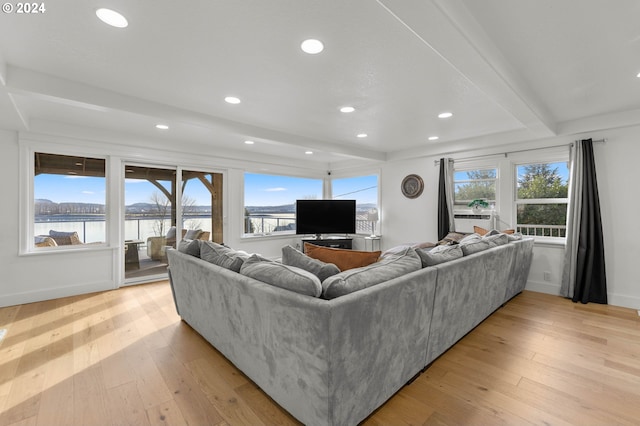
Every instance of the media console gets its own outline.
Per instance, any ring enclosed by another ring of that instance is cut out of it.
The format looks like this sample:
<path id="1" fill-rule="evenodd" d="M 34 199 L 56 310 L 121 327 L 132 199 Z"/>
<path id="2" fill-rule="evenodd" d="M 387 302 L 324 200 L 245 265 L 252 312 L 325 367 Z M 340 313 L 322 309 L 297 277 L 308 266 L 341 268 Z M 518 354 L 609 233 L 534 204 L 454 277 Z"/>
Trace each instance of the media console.
<path id="1" fill-rule="evenodd" d="M 302 239 L 303 245 L 303 253 L 304 251 L 304 244 L 305 242 L 321 246 L 333 248 L 348 249 L 352 249 L 353 238 L 324 238 L 324 239 L 306 238 Z"/>

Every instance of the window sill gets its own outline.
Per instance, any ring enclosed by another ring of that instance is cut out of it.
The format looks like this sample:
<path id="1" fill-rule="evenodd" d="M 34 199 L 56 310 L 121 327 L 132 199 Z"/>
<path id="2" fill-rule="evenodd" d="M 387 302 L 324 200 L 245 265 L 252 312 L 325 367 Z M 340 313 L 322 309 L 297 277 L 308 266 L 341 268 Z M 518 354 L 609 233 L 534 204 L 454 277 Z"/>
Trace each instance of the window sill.
<path id="1" fill-rule="evenodd" d="M 19 253 L 19 256 L 33 256 L 57 254 L 61 254 L 72 253 L 76 254 L 82 252 L 90 252 L 112 250 L 119 248 L 120 247 L 110 246 L 105 243 L 101 244 L 84 244 L 72 246 L 64 246 L 48 247 L 34 248 L 23 250 Z"/>
<path id="2" fill-rule="evenodd" d="M 534 239 L 534 245 L 537 246 L 543 247 L 560 248 L 564 248 L 566 245 L 566 239 L 558 237 L 539 237 L 529 236 Z M 529 238 L 526 235 L 522 238 Z"/>

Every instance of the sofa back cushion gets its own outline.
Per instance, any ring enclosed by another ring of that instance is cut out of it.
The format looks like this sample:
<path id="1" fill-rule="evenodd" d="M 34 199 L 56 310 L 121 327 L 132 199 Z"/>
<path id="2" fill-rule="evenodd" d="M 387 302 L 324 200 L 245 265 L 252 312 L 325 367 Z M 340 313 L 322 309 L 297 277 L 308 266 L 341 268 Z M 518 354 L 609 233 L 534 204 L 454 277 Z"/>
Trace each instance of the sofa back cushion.
<path id="1" fill-rule="evenodd" d="M 249 255 L 246 253 L 234 250 L 225 246 L 209 241 L 200 241 L 200 258 L 214 264 L 236 272 L 239 272 L 244 261 L 248 259 Z"/>
<path id="2" fill-rule="evenodd" d="M 341 272 L 328 278 L 322 282 L 323 294 L 323 298 L 327 299 L 331 299 L 382 283 L 401 276 L 421 269 L 422 265 L 420 258 L 413 248 L 406 248 L 403 252 L 396 254 L 391 254 L 386 256 L 378 262 L 373 263 L 367 266 L 356 268 Z"/>
<path id="3" fill-rule="evenodd" d="M 310 257 L 328 263 L 332 263 L 338 267 L 342 271 L 369 265 L 377 261 L 381 255 L 381 251 L 360 251 L 319 246 L 304 242 L 304 252 Z"/>
<path id="4" fill-rule="evenodd" d="M 486 250 L 490 247 L 490 243 L 485 239 L 484 239 L 477 234 L 472 234 L 462 239 L 459 244 L 461 248 L 464 255 L 465 256 L 476 253 Z"/>
<path id="5" fill-rule="evenodd" d="M 263 258 L 263 257 L 253 254 L 242 265 L 240 269 L 240 274 L 250 277 L 268 284 L 309 296 L 318 297 L 322 294 L 322 286 L 319 279 L 312 273 L 299 268 Z"/>
<path id="6" fill-rule="evenodd" d="M 442 263 L 463 257 L 463 252 L 461 246 L 457 243 L 452 245 L 441 245 L 428 250 L 428 248 L 422 249 L 417 249 L 416 251 L 422 262 L 423 267 L 433 266 Z"/>
<path id="7" fill-rule="evenodd" d="M 191 255 L 191 256 L 200 257 L 200 253 L 201 251 L 200 246 L 201 240 L 183 240 L 178 243 L 178 250 L 183 253 Z"/>
<path id="8" fill-rule="evenodd" d="M 492 235 L 487 234 L 481 238 L 489 243 L 490 248 L 495 247 L 506 244 L 510 241 L 509 240 L 508 235 L 504 233 L 497 233 L 493 234 L 490 234 Z"/>
<path id="9" fill-rule="evenodd" d="M 339 268 L 334 264 L 330 263 L 326 263 L 317 259 L 312 258 L 301 252 L 290 245 L 282 247 L 282 263 L 286 265 L 293 266 L 303 269 L 317 276 L 321 282 L 327 278 L 340 272 Z"/>

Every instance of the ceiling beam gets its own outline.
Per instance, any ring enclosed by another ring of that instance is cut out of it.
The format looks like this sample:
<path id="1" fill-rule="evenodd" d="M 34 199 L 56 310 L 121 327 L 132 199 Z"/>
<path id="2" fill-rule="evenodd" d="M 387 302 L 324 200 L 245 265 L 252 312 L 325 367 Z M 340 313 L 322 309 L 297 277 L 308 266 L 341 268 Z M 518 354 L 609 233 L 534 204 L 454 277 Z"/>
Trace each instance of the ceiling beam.
<path id="1" fill-rule="evenodd" d="M 11 93 L 23 95 L 55 103 L 102 112 L 119 111 L 153 118 L 180 122 L 210 129 L 213 136 L 218 131 L 225 134 L 231 133 L 270 141 L 275 143 L 340 154 L 351 157 L 375 160 L 385 160 L 386 154 L 382 152 L 344 145 L 336 142 L 323 141 L 238 122 L 147 100 L 130 96 L 18 67 L 8 64 L 7 69 L 7 90 Z"/>
<path id="2" fill-rule="evenodd" d="M 534 92 L 528 85 L 515 71 L 483 29 L 460 0 L 431 0 L 425 1 L 389 0 L 377 0 L 381 6 L 425 44 L 496 103 L 534 133 L 538 137 L 547 137 L 556 135 L 556 124 L 544 106 L 537 98 Z"/>

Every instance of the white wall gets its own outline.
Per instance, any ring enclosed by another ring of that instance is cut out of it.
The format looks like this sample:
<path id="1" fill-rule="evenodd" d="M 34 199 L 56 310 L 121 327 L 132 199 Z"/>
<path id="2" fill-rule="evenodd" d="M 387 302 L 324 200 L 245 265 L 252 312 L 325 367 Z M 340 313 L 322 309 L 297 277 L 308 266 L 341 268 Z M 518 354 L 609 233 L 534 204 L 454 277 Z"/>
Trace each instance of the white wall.
<path id="1" fill-rule="evenodd" d="M 5 230 L 0 234 L 0 268 L 3 273 L 0 282 L 0 307 L 9 305 L 115 288 L 122 284 L 120 265 L 121 249 L 118 244 L 98 251 L 78 251 L 47 254 L 19 255 L 19 193 L 20 159 L 17 132 L 0 130 L 0 177 L 4 183 L 0 189 L 0 197 L 3 201 L 0 218 Z M 640 126 L 572 137 L 555 138 L 491 150 L 469 150 L 448 156 L 461 158 L 522 148 L 566 144 L 575 139 L 591 137 L 595 139 L 606 137 L 609 142 L 595 146 L 605 242 L 609 300 L 610 304 L 640 309 L 640 280 L 635 266 L 640 253 L 635 217 L 640 209 L 640 199 L 637 195 L 635 168 L 640 157 Z M 437 240 L 437 200 L 438 168 L 433 163 L 440 155 L 426 155 L 409 159 L 389 161 L 381 166 L 380 188 L 382 248 L 386 249 L 402 243 Z M 122 146 L 108 149 L 125 158 L 143 158 L 150 161 L 179 161 L 190 167 L 221 167 L 225 173 L 225 242 L 231 246 L 270 257 L 280 256 L 281 247 L 286 244 L 298 245 L 300 240 L 294 236 L 263 239 L 241 239 L 242 196 L 242 175 L 247 163 L 227 159 L 132 149 L 123 150 Z M 563 247 L 535 245 L 532 270 L 526 287 L 531 290 L 557 294 L 560 287 Z M 400 183 L 405 176 L 414 173 L 420 175 L 426 184 L 423 194 L 415 199 L 405 199 L 400 190 Z M 313 176 L 322 176 L 322 171 L 309 169 Z M 357 240 L 354 247 L 364 249 L 363 241 Z M 544 271 L 549 272 L 550 280 L 545 282 Z"/>
<path id="2" fill-rule="evenodd" d="M 607 138 L 607 143 L 594 145 L 604 233 L 609 304 L 640 309 L 640 275 L 636 267 L 640 255 L 639 232 L 635 218 L 640 210 L 640 200 L 638 196 L 636 170 L 640 156 L 640 127 L 637 126 L 569 137 L 562 137 L 485 150 L 470 150 L 446 155 L 455 158 L 465 158 L 528 148 L 535 148 L 570 144 L 573 140 L 589 138 L 598 139 Z M 437 241 L 437 199 L 438 169 L 433 162 L 441 157 L 435 155 L 387 162 L 382 169 L 382 246 L 386 249 L 405 242 Z M 531 271 L 526 289 L 553 294 L 559 294 L 563 266 L 564 246 L 536 244 Z M 400 183 L 405 176 L 412 173 L 420 175 L 425 183 L 424 193 L 417 199 L 407 199 L 400 193 Z M 513 223 L 511 213 L 502 205 L 501 218 L 507 222 Z M 544 279 L 547 271 L 549 280 Z M 498 160 L 503 163 L 510 160 Z M 502 187 L 501 194 L 506 190 Z"/>

